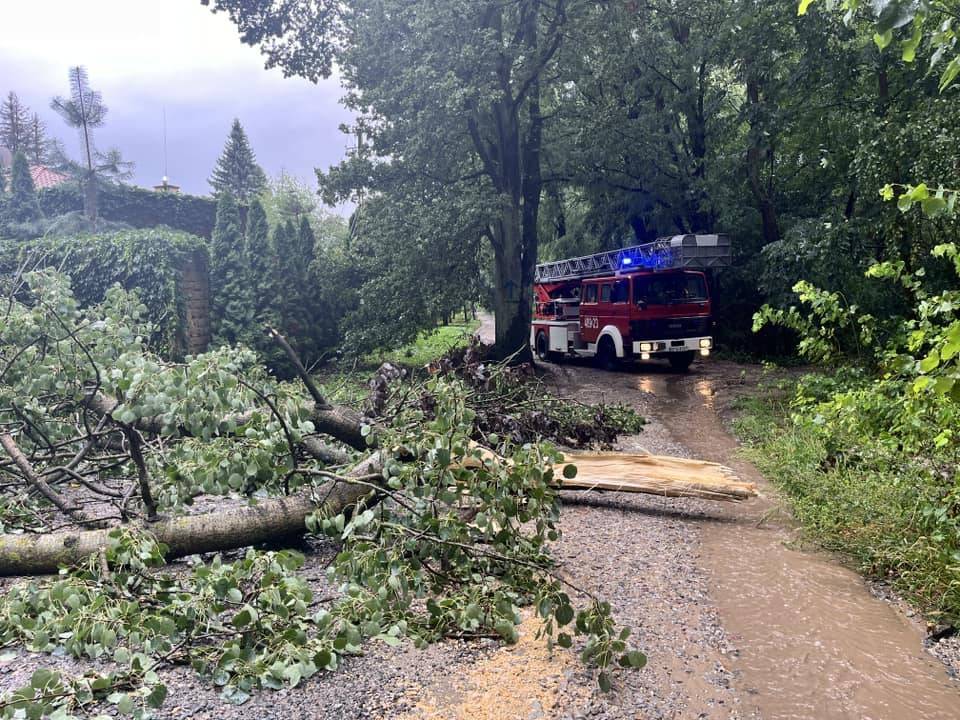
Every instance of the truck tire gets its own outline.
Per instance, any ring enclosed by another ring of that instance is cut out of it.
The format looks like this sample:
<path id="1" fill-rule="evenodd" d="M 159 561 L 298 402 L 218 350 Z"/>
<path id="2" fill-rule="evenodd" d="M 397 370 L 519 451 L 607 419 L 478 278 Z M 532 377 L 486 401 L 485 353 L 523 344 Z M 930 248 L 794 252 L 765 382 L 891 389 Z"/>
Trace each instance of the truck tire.
<path id="1" fill-rule="evenodd" d="M 600 339 L 595 359 L 598 367 L 605 370 L 616 370 L 619 364 L 613 340 L 609 337 L 604 337 Z"/>
<path id="2" fill-rule="evenodd" d="M 695 357 L 695 351 L 686 351 L 688 352 L 674 353 L 670 354 L 668 357 L 671 367 L 673 371 L 683 373 L 687 372 Z"/>
<path id="3" fill-rule="evenodd" d="M 535 339 L 535 351 L 538 359 L 544 362 L 549 361 L 549 346 L 546 334 L 542 330 L 537 332 Z"/>
<path id="4" fill-rule="evenodd" d="M 558 352 L 549 350 L 549 342 L 545 332 L 539 331 L 536 336 L 535 343 L 535 350 L 537 357 L 540 361 L 558 364 L 561 362 L 563 355 Z"/>

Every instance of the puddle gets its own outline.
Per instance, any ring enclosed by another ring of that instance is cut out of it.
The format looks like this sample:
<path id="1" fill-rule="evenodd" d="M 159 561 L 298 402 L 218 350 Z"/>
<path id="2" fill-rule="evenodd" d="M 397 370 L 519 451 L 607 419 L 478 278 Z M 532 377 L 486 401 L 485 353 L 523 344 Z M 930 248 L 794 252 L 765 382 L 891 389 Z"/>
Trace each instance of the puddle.
<path id="1" fill-rule="evenodd" d="M 740 651 L 733 665 L 745 710 L 768 720 L 805 719 L 937 720 L 960 717 L 960 684 L 950 681 L 942 665 L 923 651 L 921 630 L 887 604 L 873 597 L 860 577 L 823 554 L 793 550 L 783 544 L 792 538 L 791 528 L 773 514 L 774 504 L 766 497 L 744 505 L 718 507 L 717 514 L 735 522 L 704 523 L 704 561 L 712 577 L 711 591 L 730 639 Z M 650 374 L 633 376 L 634 388 L 655 395 L 655 413 L 676 440 L 697 457 L 731 465 L 743 479 L 756 482 L 763 493 L 770 495 L 773 491 L 752 465 L 735 457 L 737 444 L 724 429 L 714 409 L 714 381 L 709 375 Z"/>

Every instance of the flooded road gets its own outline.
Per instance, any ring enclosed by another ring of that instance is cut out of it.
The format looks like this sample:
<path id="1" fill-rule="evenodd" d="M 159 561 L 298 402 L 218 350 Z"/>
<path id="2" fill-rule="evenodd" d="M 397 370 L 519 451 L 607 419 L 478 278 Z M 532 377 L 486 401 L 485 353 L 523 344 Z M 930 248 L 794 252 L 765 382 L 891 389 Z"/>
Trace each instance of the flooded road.
<path id="1" fill-rule="evenodd" d="M 639 371 L 620 375 L 627 385 L 650 395 L 649 411 L 662 422 L 678 444 L 685 446 L 695 457 L 731 465 L 743 479 L 756 482 L 763 497 L 747 504 L 718 506 L 716 514 L 733 522 L 706 523 L 703 530 L 703 559 L 710 574 L 712 599 L 717 603 L 725 629 L 740 649 L 733 666 L 742 694 L 743 709 L 770 719 L 814 718 L 927 719 L 960 718 L 960 684 L 947 677 L 944 667 L 922 649 L 922 630 L 888 604 L 872 596 L 861 578 L 825 554 L 795 550 L 786 545 L 794 535 L 790 522 L 777 509 L 771 487 L 751 464 L 736 457 L 737 443 L 724 428 L 714 406 L 716 383 L 724 381 L 715 365 L 683 375 Z"/>

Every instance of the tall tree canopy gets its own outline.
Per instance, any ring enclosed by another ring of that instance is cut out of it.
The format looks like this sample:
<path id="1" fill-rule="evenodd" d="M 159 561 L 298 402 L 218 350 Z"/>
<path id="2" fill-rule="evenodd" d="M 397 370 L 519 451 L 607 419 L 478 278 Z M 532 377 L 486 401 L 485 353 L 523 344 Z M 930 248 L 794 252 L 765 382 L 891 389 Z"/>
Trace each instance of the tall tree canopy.
<path id="1" fill-rule="evenodd" d="M 78 130 L 81 146 L 81 160 L 76 162 L 64 157 L 60 159 L 61 166 L 79 180 L 84 190 L 84 211 L 90 223 L 95 225 L 98 217 L 97 194 L 98 182 L 104 178 L 125 179 L 132 173 L 133 163 L 123 160 L 119 150 L 112 148 L 104 152 L 98 151 L 94 142 L 94 130 L 103 126 L 108 110 L 103 101 L 101 93 L 91 87 L 86 69 L 80 65 L 69 69 L 68 77 L 70 89 L 70 97 L 57 96 L 52 100 L 51 106 L 63 119 L 67 125 Z"/>
<path id="2" fill-rule="evenodd" d="M 228 139 L 215 167 L 209 182 L 216 196 L 227 191 L 238 201 L 245 204 L 265 190 L 267 186 L 266 174 L 257 163 L 255 155 L 239 119 L 234 119 Z"/>
<path id="3" fill-rule="evenodd" d="M 228 12 L 246 42 L 260 45 L 271 64 L 315 81 L 336 62 L 357 120 L 351 130 L 356 142 L 346 161 L 319 176 L 326 201 L 355 201 L 352 244 L 376 259 L 379 274 L 359 269 L 360 295 L 389 292 L 404 317 L 428 327 L 450 280 L 411 286 L 405 268 L 418 268 L 422 277 L 440 277 L 453 256 L 485 259 L 481 280 L 489 279 L 501 354 L 526 346 L 533 265 L 539 259 L 590 252 L 680 232 L 728 232 L 736 238 L 737 267 L 716 279 L 722 318 L 718 334 L 741 343 L 750 335 L 752 313 L 766 299 L 792 301 L 795 280 L 808 276 L 822 286 L 866 292 L 859 302 L 888 302 L 870 295 L 862 273 L 873 260 L 901 259 L 911 268 L 930 264 L 929 248 L 951 235 L 954 219 L 906 216 L 877 192 L 888 183 L 908 207 L 917 184 L 928 177 L 948 188 L 960 187 L 951 149 L 958 139 L 958 112 L 951 83 L 956 76 L 950 3 L 855 2 L 804 4 L 800 16 L 796 0 L 657 0 L 598 3 L 591 0 L 363 0 L 277 3 L 267 0 L 206 0 L 214 9 Z M 915 199 L 933 210 L 950 202 L 951 193 L 919 187 Z M 386 341 L 389 327 L 374 328 L 376 313 L 367 311 L 367 330 Z M 458 254 L 451 245 L 480 242 L 480 252 Z"/>
<path id="4" fill-rule="evenodd" d="M 27 153 L 30 146 L 30 111 L 20 100 L 16 92 L 10 91 L 0 104 L 0 146 L 6 147 L 11 153 L 22 152 Z"/>

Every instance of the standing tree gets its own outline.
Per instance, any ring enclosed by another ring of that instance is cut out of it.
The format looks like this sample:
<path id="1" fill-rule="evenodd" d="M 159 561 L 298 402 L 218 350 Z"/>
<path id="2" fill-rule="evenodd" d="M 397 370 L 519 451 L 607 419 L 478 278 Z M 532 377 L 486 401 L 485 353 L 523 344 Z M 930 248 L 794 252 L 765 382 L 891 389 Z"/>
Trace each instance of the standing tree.
<path id="1" fill-rule="evenodd" d="M 276 290 L 273 280 L 272 263 L 275 257 L 271 250 L 268 221 L 263 205 L 258 198 L 254 198 L 251 202 L 247 213 L 243 254 L 246 277 L 246 291 L 249 295 L 254 320 L 245 334 L 243 340 L 249 346 L 260 349 L 266 347 L 272 350 L 273 342 L 266 346 L 267 338 L 262 332 L 264 325 L 277 325 L 274 309 Z"/>
<path id="2" fill-rule="evenodd" d="M 239 209 L 235 198 L 228 192 L 222 192 L 218 199 L 215 225 L 212 237 L 210 278 L 213 334 L 216 342 L 223 344 L 233 344 L 240 341 L 253 319 L 251 315 L 245 266 Z"/>
<path id="3" fill-rule="evenodd" d="M 349 89 L 347 104 L 360 115 L 364 134 L 357 153 L 349 162 L 359 164 L 358 172 L 345 168 L 335 179 L 349 182 L 332 190 L 332 196 L 348 195 L 357 190 L 404 192 L 394 173 L 387 185 L 378 185 L 386 165 L 445 188 L 444 203 L 485 204 L 485 234 L 493 250 L 497 353 L 502 356 L 526 357 L 532 302 L 532 282 L 538 247 L 537 227 L 543 179 L 544 118 L 541 107 L 551 88 L 543 86 L 554 77 L 553 64 L 567 25 L 568 0 L 454 0 L 444 3 L 402 0 L 359 0 L 297 4 L 242 0 L 201 0 L 228 14 L 241 30 L 244 41 L 261 46 L 271 64 L 312 80 L 328 73 L 335 59 Z M 592 4 L 576 3 L 578 12 Z"/>
<path id="4" fill-rule="evenodd" d="M 95 224 L 97 219 L 97 183 L 101 176 L 121 179 L 129 176 L 132 170 L 132 163 L 123 161 L 118 150 L 111 149 L 104 153 L 96 151 L 93 140 L 93 130 L 104 125 L 107 108 L 103 103 L 101 93 L 91 89 L 86 69 L 80 65 L 69 70 L 70 98 L 59 96 L 52 100 L 51 106 L 64 120 L 71 127 L 78 129 L 81 141 L 82 160 L 79 164 L 62 157 L 61 165 L 79 180 L 84 191 L 84 211 L 91 224 Z"/>
<path id="5" fill-rule="evenodd" d="M 246 134 L 238 118 L 234 120 L 231 130 L 223 151 L 217 162 L 209 182 L 217 196 L 224 192 L 229 192 L 240 202 L 246 204 L 266 189 L 267 185 L 266 175 L 258 164 Z"/>
<path id="6" fill-rule="evenodd" d="M 0 146 L 5 146 L 12 154 L 21 151 L 25 152 L 29 146 L 30 132 L 29 134 L 30 116 L 28 108 L 22 103 L 15 92 L 10 91 L 7 96 L 0 104 Z"/>
<path id="7" fill-rule="evenodd" d="M 46 131 L 46 126 L 37 113 L 33 113 L 30 119 L 28 129 L 28 140 L 27 147 L 25 151 L 33 165 L 45 165 L 50 159 L 52 142 L 47 138 Z"/>
<path id="8" fill-rule="evenodd" d="M 14 154 L 11 169 L 10 194 L 4 203 L 2 220 L 6 223 L 23 223 L 30 222 L 40 219 L 42 215 L 38 204 L 34 185 L 26 157 L 21 151 Z"/>

